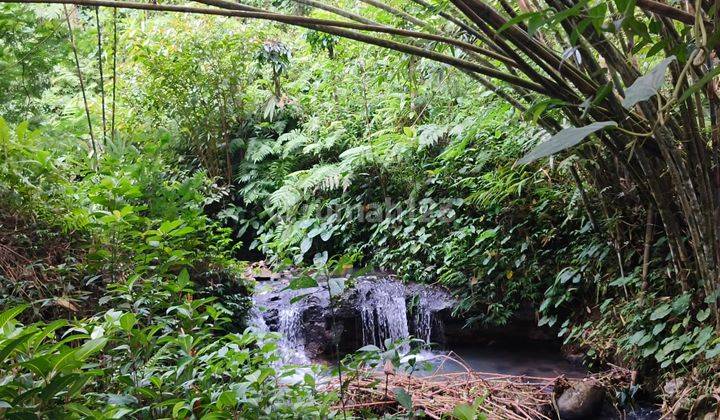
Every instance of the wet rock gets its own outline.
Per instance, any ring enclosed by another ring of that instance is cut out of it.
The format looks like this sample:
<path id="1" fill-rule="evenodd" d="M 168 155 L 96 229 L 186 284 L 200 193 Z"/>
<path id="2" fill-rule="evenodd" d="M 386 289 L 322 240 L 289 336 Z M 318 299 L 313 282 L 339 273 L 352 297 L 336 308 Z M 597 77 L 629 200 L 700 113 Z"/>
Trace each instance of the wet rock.
<path id="1" fill-rule="evenodd" d="M 279 331 L 278 315 L 280 310 L 296 306 L 302 318 L 301 333 L 305 345 L 304 350 L 310 359 L 323 359 L 335 353 L 335 343 L 339 343 L 341 353 L 351 352 L 363 346 L 370 335 L 366 330 L 369 324 L 379 331 L 377 341 L 382 343 L 386 337 L 381 333 L 388 333 L 392 336 L 407 335 L 409 327 L 412 334 L 429 338 L 434 342 L 442 341 L 442 322 L 455 302 L 446 290 L 436 287 L 411 283 L 404 284 L 388 275 L 367 275 L 348 280 L 348 286 L 340 296 L 333 296 L 333 304 L 331 308 L 326 282 L 320 279 L 319 286 L 293 290 L 289 287 L 290 279 L 282 278 L 264 282 L 258 286 L 254 299 L 265 324 L 270 331 Z M 402 334 L 386 325 L 405 324 Z M 393 316 L 394 321 L 406 321 L 393 323 L 383 317 Z M 387 310 L 390 304 L 401 306 L 392 310 Z M 371 311 L 374 319 L 365 319 Z M 416 311 L 421 307 L 424 311 Z M 380 330 L 387 327 L 388 331 Z"/>
<path id="2" fill-rule="evenodd" d="M 571 363 L 578 366 L 582 366 L 583 360 L 585 359 L 585 355 L 581 353 L 571 353 L 573 354 L 568 354 L 564 355 L 565 359 L 569 361 Z"/>
<path id="3" fill-rule="evenodd" d="M 601 407 L 604 394 L 604 390 L 592 381 L 579 381 L 571 383 L 569 388 L 564 391 L 557 400 L 557 404 L 560 417 L 563 420 L 577 420 L 590 418 L 597 413 Z"/>
<path id="4" fill-rule="evenodd" d="M 252 278 L 256 280 L 268 280 L 277 279 L 281 277 L 279 273 L 273 272 L 267 265 L 265 261 L 258 261 L 250 264 L 246 269 L 244 274 L 246 278 Z"/>

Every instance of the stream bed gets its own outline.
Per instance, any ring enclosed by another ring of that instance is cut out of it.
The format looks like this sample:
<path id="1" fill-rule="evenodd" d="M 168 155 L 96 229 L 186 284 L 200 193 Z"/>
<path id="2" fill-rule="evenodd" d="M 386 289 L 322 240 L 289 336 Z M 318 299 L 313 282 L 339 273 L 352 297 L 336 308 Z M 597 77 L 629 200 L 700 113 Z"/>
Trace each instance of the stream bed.
<path id="1" fill-rule="evenodd" d="M 461 322 L 451 317 L 451 310 L 456 301 L 445 290 L 433 286 L 403 283 L 390 276 L 383 274 L 358 277 L 352 280 L 343 279 L 347 286 L 331 311 L 326 283 L 316 287 L 294 290 L 288 288 L 290 279 L 277 279 L 261 282 L 257 289 L 250 324 L 259 330 L 280 332 L 282 336 L 279 345 L 284 362 L 296 364 L 305 364 L 315 361 L 331 360 L 334 352 L 333 337 L 339 335 L 342 353 L 350 353 L 365 345 L 384 346 L 385 340 L 397 340 L 413 336 L 432 346 L 436 355 L 453 351 L 467 366 L 456 363 L 444 363 L 442 369 L 448 372 L 461 371 L 467 368 L 483 372 L 521 376 L 582 378 L 588 374 L 584 368 L 565 359 L 556 345 L 531 340 L 493 341 L 471 340 L 466 333 L 458 344 L 458 338 L 450 339 L 446 336 L 446 324 Z M 336 325 L 333 331 L 333 317 Z"/>
<path id="2" fill-rule="evenodd" d="M 446 290 L 434 286 L 403 283 L 388 275 L 378 274 L 349 279 L 345 278 L 329 279 L 316 286 L 294 290 L 290 287 L 290 278 L 278 278 L 260 282 L 257 288 L 249 324 L 253 328 L 263 331 L 279 332 L 282 337 L 277 345 L 283 363 L 309 367 L 311 363 L 333 364 L 335 348 L 334 343 L 339 343 L 341 353 L 349 354 L 366 345 L 374 345 L 382 349 L 386 342 L 413 337 L 420 339 L 434 349 L 421 351 L 420 358 L 425 359 L 433 365 L 435 373 L 452 373 L 470 370 L 495 375 L 553 378 L 564 376 L 569 379 L 581 379 L 589 376 L 586 369 L 565 359 L 556 343 L 514 336 L 510 341 L 495 337 L 489 341 L 480 331 L 451 336 L 463 322 L 451 316 L 455 301 Z M 648 406 L 626 414 L 625 418 L 649 420 L 659 418 L 658 412 Z M 334 304 L 331 309 L 328 283 L 343 284 L 342 293 L 333 297 Z M 607 419 L 620 418 L 613 411 L 595 418 Z M 459 362 L 442 357 L 449 354 Z M 401 352 L 410 349 L 406 346 Z"/>

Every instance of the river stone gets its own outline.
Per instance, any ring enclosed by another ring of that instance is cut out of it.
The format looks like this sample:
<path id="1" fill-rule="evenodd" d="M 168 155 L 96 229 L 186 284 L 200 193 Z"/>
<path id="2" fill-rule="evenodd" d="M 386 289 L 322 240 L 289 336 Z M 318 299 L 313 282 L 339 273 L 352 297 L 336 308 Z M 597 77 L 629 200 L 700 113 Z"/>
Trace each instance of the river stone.
<path id="1" fill-rule="evenodd" d="M 604 391 L 592 381 L 577 381 L 571 383 L 569 388 L 565 390 L 557 400 L 557 405 L 561 420 L 573 420 L 586 419 L 591 417 L 600 409 L 603 398 Z"/>

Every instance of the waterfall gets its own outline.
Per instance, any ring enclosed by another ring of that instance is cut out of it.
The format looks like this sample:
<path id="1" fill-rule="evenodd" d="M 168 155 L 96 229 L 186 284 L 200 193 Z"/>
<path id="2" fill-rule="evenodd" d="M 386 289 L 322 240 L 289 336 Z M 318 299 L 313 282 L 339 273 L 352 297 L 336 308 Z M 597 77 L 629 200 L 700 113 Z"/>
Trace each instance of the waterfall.
<path id="1" fill-rule="evenodd" d="M 387 340 L 395 341 L 408 338 L 411 332 L 416 337 L 428 343 L 435 341 L 442 343 L 442 329 L 443 311 L 451 307 L 454 302 L 447 292 L 437 287 L 411 283 L 405 284 L 395 278 L 385 275 L 358 276 L 350 282 L 351 286 L 339 297 L 332 308 L 327 291 L 328 284 L 321 280 L 319 286 L 307 289 L 295 290 L 288 287 L 289 279 L 266 282 L 260 285 L 254 297 L 254 307 L 251 311 L 249 324 L 255 331 L 280 333 L 276 351 L 283 364 L 310 364 L 309 360 L 321 359 L 335 353 L 335 339 L 342 340 L 341 352 L 353 351 L 363 345 L 374 345 L 383 349 Z M 335 329 L 331 328 L 331 320 L 334 316 L 336 322 Z M 410 349 L 407 345 L 398 350 L 405 352 Z M 414 303 L 408 305 L 408 298 Z"/>
<path id="2" fill-rule="evenodd" d="M 298 304 L 292 304 L 289 308 L 285 308 L 279 311 L 278 330 L 281 333 L 282 337 L 278 344 L 280 350 L 286 363 L 301 364 L 307 364 L 309 361 L 305 353 L 305 349 L 302 331 L 302 311 Z"/>
<path id="3" fill-rule="evenodd" d="M 415 332 L 416 338 L 423 340 L 426 344 L 430 344 L 431 340 L 433 317 L 433 313 L 430 307 L 424 299 L 420 299 L 414 309 L 415 313 L 414 322 L 415 320 Z"/>
<path id="4" fill-rule="evenodd" d="M 277 343 L 278 349 L 278 353 L 281 359 L 280 364 L 292 364 L 305 365 L 311 363 L 305 353 L 304 344 L 302 334 L 302 309 L 297 305 L 293 305 L 288 308 L 283 309 L 278 312 L 278 331 L 281 335 L 280 339 Z M 248 326 L 254 331 L 267 333 L 271 331 L 265 320 L 263 315 L 257 307 L 253 306 L 249 313 Z"/>
<path id="5" fill-rule="evenodd" d="M 409 337 L 404 286 L 399 282 L 383 280 L 375 281 L 358 282 L 357 289 L 362 326 L 363 344 L 371 344 L 384 348 L 385 339 L 397 340 Z"/>
<path id="6" fill-rule="evenodd" d="M 250 329 L 254 331 L 261 332 L 268 332 L 269 329 L 266 323 L 262 314 L 255 304 L 254 302 L 253 305 L 250 309 L 248 315 L 248 320 L 247 324 Z"/>

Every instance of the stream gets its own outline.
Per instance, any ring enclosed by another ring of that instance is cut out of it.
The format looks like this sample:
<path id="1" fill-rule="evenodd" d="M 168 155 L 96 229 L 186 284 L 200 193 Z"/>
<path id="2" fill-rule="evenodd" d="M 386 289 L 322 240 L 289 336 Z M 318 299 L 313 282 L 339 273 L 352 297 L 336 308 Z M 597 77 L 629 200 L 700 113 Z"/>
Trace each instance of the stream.
<path id="1" fill-rule="evenodd" d="M 388 275 L 378 274 L 346 279 L 329 279 L 347 285 L 331 309 L 327 280 L 315 287 L 293 290 L 289 288 L 290 278 L 282 278 L 259 282 L 254 298 L 254 307 L 250 312 L 249 326 L 260 331 L 278 332 L 282 335 L 277 347 L 282 363 L 308 367 L 312 363 L 333 364 L 336 341 L 342 354 L 349 354 L 366 345 L 374 345 L 383 349 L 386 342 L 415 337 L 432 346 L 432 350 L 421 350 L 419 357 L 429 361 L 439 373 L 461 372 L 467 370 L 492 374 L 545 378 L 553 378 L 563 375 L 569 379 L 587 378 L 588 370 L 564 358 L 556 342 L 533 340 L 530 335 L 503 339 L 495 330 L 493 339 L 488 340 L 482 331 L 468 331 L 462 328 L 462 320 L 453 318 L 451 312 L 456 302 L 448 292 L 438 287 L 410 283 L 405 284 Z M 647 406 L 628 414 L 623 418 L 648 420 L 660 418 L 657 411 Z M 601 414 L 595 418 L 608 419 L 619 418 L 615 413 Z M 461 362 L 457 364 L 442 357 L 450 353 Z M 406 344 L 400 352 L 411 350 Z M 499 333 L 508 332 L 509 328 L 502 328 Z"/>
<path id="2" fill-rule="evenodd" d="M 326 285 L 298 290 L 288 290 L 289 279 L 278 279 L 261 282 L 255 296 L 255 307 L 251 314 L 250 325 L 262 331 L 275 331 L 283 335 L 278 345 L 283 362 L 302 365 L 315 361 L 323 362 L 331 359 L 334 351 L 333 336 L 340 334 L 341 352 L 348 353 L 368 344 L 383 348 L 386 341 L 414 337 L 434 346 L 436 354 L 444 354 L 451 350 L 472 370 L 491 373 L 543 377 L 553 377 L 565 375 L 571 379 L 588 375 L 585 369 L 566 360 L 556 346 L 529 341 L 496 342 L 485 344 L 470 342 L 466 337 L 447 337 L 446 323 L 460 323 L 450 315 L 455 301 L 445 290 L 432 286 L 416 284 L 405 284 L 385 274 L 357 277 L 338 300 L 332 315 Z M 447 363 L 442 368 L 448 372 L 464 370 L 459 364 Z M 333 314 L 336 320 L 336 330 L 331 329 Z"/>

